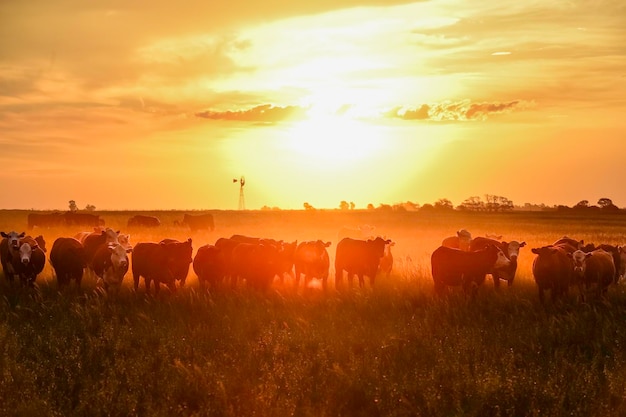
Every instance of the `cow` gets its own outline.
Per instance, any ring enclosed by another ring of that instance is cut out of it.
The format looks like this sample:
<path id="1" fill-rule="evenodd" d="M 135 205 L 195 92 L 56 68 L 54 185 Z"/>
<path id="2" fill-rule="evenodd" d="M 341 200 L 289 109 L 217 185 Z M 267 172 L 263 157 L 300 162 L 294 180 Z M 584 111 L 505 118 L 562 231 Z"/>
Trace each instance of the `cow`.
<path id="1" fill-rule="evenodd" d="M 286 274 L 293 278 L 294 255 L 297 248 L 297 241 L 291 242 L 285 242 L 282 240 L 278 241 L 274 239 L 253 237 L 235 234 L 230 237 L 231 240 L 243 243 L 263 243 L 275 246 L 279 254 L 278 266 L 276 275 L 278 275 L 282 284 Z"/>
<path id="2" fill-rule="evenodd" d="M 456 236 L 451 236 L 446 238 L 442 240 L 441 246 L 450 248 L 459 249 L 465 251 L 469 251 L 472 238 L 470 232 L 465 229 L 461 229 L 456 232 Z"/>
<path id="3" fill-rule="evenodd" d="M 614 282 L 616 270 L 612 254 L 602 249 L 597 249 L 587 253 L 580 250 L 568 255 L 573 259 L 574 276 L 580 291 L 581 300 L 585 300 L 585 294 L 591 287 L 596 286 L 596 295 L 600 296 L 605 295 L 610 284 Z"/>
<path id="4" fill-rule="evenodd" d="M 13 261 L 15 257 L 19 257 L 20 239 L 25 237 L 25 232 L 19 233 L 12 231 L 8 233 L 0 232 L 0 234 L 3 238 L 0 242 L 0 261 L 6 280 L 12 283 L 16 274 Z"/>
<path id="5" fill-rule="evenodd" d="M 343 239 L 348 237 L 353 239 L 360 240 L 375 239 L 375 226 L 364 224 L 365 225 L 360 225 L 355 228 L 345 226 L 340 228 L 337 234 L 337 241 L 341 241 Z"/>
<path id="6" fill-rule="evenodd" d="M 59 237 L 54 242 L 50 252 L 50 262 L 55 272 L 59 290 L 70 284 L 71 280 L 75 280 L 77 287 L 80 287 L 84 270 L 87 266 L 87 259 L 83 245 L 77 239 L 70 237 Z"/>
<path id="7" fill-rule="evenodd" d="M 504 269 L 496 269 L 489 272 L 492 276 L 495 288 L 499 290 L 500 280 L 507 281 L 509 287 L 512 285 L 515 277 L 520 248 L 526 246 L 526 242 L 510 241 L 509 242 L 497 240 L 485 237 L 475 237 L 470 244 L 470 251 L 482 249 L 490 245 L 498 246 L 510 261 L 509 266 Z"/>
<path id="8" fill-rule="evenodd" d="M 364 276 L 370 277 L 370 285 L 373 287 L 381 258 L 384 254 L 385 245 L 391 244 L 391 240 L 386 240 L 378 236 L 376 239 L 364 240 L 359 240 L 348 238 L 342 239 L 337 245 L 335 259 L 335 285 L 337 289 L 340 287 L 343 277 L 343 271 L 347 271 L 348 281 L 351 288 L 352 282 L 354 274 L 358 276 L 360 288 L 364 286 Z"/>
<path id="9" fill-rule="evenodd" d="M 206 244 L 198 249 L 193 261 L 193 269 L 198 278 L 201 289 L 207 289 L 207 283 L 210 288 L 214 288 L 221 284 L 226 273 L 226 261 L 223 250 L 219 247 L 210 244 Z"/>
<path id="10" fill-rule="evenodd" d="M 176 281 L 180 281 L 180 285 L 183 286 L 185 285 L 187 276 L 189 271 L 189 266 L 192 261 L 186 258 L 183 257 L 179 258 L 173 259 L 170 265 L 170 269 Z M 167 239 L 163 239 L 158 243 L 184 243 L 174 239 L 165 238 Z M 192 239 L 189 239 L 190 244 Z"/>
<path id="11" fill-rule="evenodd" d="M 618 283 L 620 279 L 626 272 L 626 250 L 621 246 L 606 244 L 595 245 L 592 243 L 588 243 L 583 246 L 580 250 L 584 252 L 591 252 L 597 249 L 601 249 L 611 254 L 614 262 L 615 270 L 614 283 Z"/>
<path id="12" fill-rule="evenodd" d="M 391 252 L 391 247 L 396 245 L 394 241 L 385 246 L 384 253 L 380 260 L 379 265 L 379 271 L 385 274 L 388 279 L 393 268 L 393 256 Z"/>
<path id="13" fill-rule="evenodd" d="M 151 228 L 160 226 L 161 224 L 160 220 L 156 216 L 138 215 L 134 215 L 129 219 L 127 224 L 129 228 L 132 227 L 142 227 Z"/>
<path id="14" fill-rule="evenodd" d="M 295 286 L 296 292 L 298 287 L 301 274 L 305 274 L 304 289 L 308 288 L 309 281 L 314 278 L 321 279 L 323 288 L 326 291 L 330 264 L 327 249 L 332 243 L 319 240 L 314 241 L 307 241 L 299 243 L 295 251 L 294 257 L 295 277 Z"/>
<path id="15" fill-rule="evenodd" d="M 70 211 L 63 214 L 65 225 L 70 226 L 104 226 L 104 220 L 97 215 L 89 213 L 79 213 Z"/>
<path id="16" fill-rule="evenodd" d="M 245 281 L 248 286 L 258 290 L 266 290 L 270 287 L 275 276 L 280 269 L 279 251 L 276 245 L 262 241 L 258 243 L 238 243 L 233 249 L 231 255 L 231 276 L 232 284 L 236 286 L 236 280 L 240 278 Z"/>
<path id="17" fill-rule="evenodd" d="M 129 268 L 129 260 L 126 248 L 117 242 L 109 242 L 98 247 L 91 261 L 91 265 L 96 276 L 102 280 L 104 289 L 108 291 L 110 287 L 116 288 L 118 291 L 121 286 L 123 279 Z"/>
<path id="18" fill-rule="evenodd" d="M 47 253 L 46 241 L 42 235 L 39 235 L 33 238 L 32 236 L 28 235 L 19 241 L 22 242 L 27 242 L 32 246 L 37 246 L 45 253 Z"/>
<path id="19" fill-rule="evenodd" d="M 538 248 L 532 248 L 531 252 L 537 255 L 533 261 L 532 267 L 532 271 L 534 279 L 538 288 L 540 302 L 544 304 L 544 292 L 549 290 L 551 298 L 553 302 L 567 293 L 573 279 L 573 266 L 570 254 L 575 251 L 568 252 L 567 244 L 560 244 L 556 245 L 550 245 Z"/>
<path id="20" fill-rule="evenodd" d="M 181 224 L 185 224 L 189 227 L 191 231 L 196 231 L 208 229 L 212 232 L 215 228 L 213 215 L 209 213 L 205 214 L 195 215 L 184 214 Z"/>
<path id="21" fill-rule="evenodd" d="M 562 248 L 567 252 L 571 254 L 575 251 L 583 249 L 584 245 L 584 240 L 578 240 L 564 236 L 554 242 L 551 246 L 558 246 Z"/>
<path id="22" fill-rule="evenodd" d="M 27 227 L 29 231 L 36 227 L 47 228 L 61 226 L 65 224 L 65 219 L 62 213 L 58 212 L 54 212 L 50 213 L 29 213 L 27 217 Z"/>
<path id="23" fill-rule="evenodd" d="M 431 270 L 433 278 L 435 291 L 439 296 L 443 294 L 447 286 L 462 286 L 464 293 L 474 298 L 480 285 L 484 282 L 487 273 L 496 269 L 506 268 L 510 265 L 510 261 L 498 246 L 490 245 L 475 251 L 466 251 L 459 249 L 442 246 L 438 247 L 431 255 Z"/>
<path id="24" fill-rule="evenodd" d="M 232 253 L 234 249 L 240 242 L 227 238 L 222 238 L 224 237 L 216 239 L 215 245 L 222 253 L 224 258 L 225 268 L 225 278 L 230 278 L 231 282 L 231 287 L 235 288 L 236 282 L 236 277 L 233 276 L 232 265 Z"/>
<path id="25" fill-rule="evenodd" d="M 159 293 L 161 283 L 166 285 L 172 292 L 176 292 L 175 277 L 172 269 L 176 269 L 176 265 L 183 262 L 188 264 L 192 263 L 192 239 L 182 242 L 161 243 L 149 242 L 141 242 L 136 244 L 133 249 L 132 256 L 132 271 L 135 291 L 137 291 L 139 286 L 139 280 L 143 276 L 145 281 L 146 293 L 150 293 L 151 282 L 154 281 L 155 287 L 155 295 Z"/>
<path id="26" fill-rule="evenodd" d="M 34 287 L 37 276 L 43 271 L 45 264 L 45 254 L 37 245 L 31 246 L 27 241 L 19 245 L 18 256 L 14 256 L 12 260 L 14 274 L 19 276 L 19 279 L 22 286 Z"/>

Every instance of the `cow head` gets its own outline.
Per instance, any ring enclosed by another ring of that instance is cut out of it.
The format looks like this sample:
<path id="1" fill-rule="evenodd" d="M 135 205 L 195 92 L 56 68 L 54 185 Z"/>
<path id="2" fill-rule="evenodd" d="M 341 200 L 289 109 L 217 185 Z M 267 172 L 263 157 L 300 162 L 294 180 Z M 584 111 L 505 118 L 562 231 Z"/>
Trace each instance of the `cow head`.
<path id="1" fill-rule="evenodd" d="M 117 238 L 119 243 L 126 251 L 128 253 L 132 252 L 132 244 L 130 244 L 130 234 L 119 234 Z"/>
<path id="2" fill-rule="evenodd" d="M 23 243 L 19 248 L 19 254 L 20 262 L 24 265 L 28 265 L 30 262 L 31 257 L 32 253 L 32 248 L 30 244 L 28 243 Z"/>
<path id="3" fill-rule="evenodd" d="M 13 231 L 9 233 L 1 232 L 0 233 L 1 236 L 7 239 L 9 248 L 14 249 L 12 250 L 18 251 L 20 246 L 19 245 L 19 240 L 24 237 L 25 237 L 25 232 L 23 232 L 19 234 L 17 232 Z"/>
<path id="4" fill-rule="evenodd" d="M 579 276 L 583 276 L 586 268 L 586 260 L 593 255 L 590 253 L 586 253 L 581 250 L 576 250 L 576 251 L 568 255 L 573 261 L 574 272 Z"/>
<path id="5" fill-rule="evenodd" d="M 123 246 L 118 243 L 109 243 L 107 246 L 110 254 L 110 258 L 111 264 L 114 269 L 119 270 L 127 269 L 129 264 L 129 260 L 127 255 L 126 250 Z"/>
<path id="6" fill-rule="evenodd" d="M 520 249 L 526 245 L 526 241 L 520 242 L 522 243 L 515 241 L 514 241 L 507 242 L 503 242 L 506 247 L 506 253 L 505 253 L 509 259 L 514 260 L 518 259 Z"/>

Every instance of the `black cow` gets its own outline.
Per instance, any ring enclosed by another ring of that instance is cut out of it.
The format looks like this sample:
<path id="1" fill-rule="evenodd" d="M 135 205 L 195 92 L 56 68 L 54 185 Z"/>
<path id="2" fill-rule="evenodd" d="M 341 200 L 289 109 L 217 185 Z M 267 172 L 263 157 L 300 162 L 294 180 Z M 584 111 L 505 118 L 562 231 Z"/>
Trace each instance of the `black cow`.
<path id="1" fill-rule="evenodd" d="M 232 249 L 230 264 L 232 285 L 235 286 L 237 278 L 245 280 L 247 285 L 258 290 L 265 290 L 269 288 L 272 283 L 273 279 L 280 269 L 280 264 L 279 251 L 275 245 L 267 242 L 261 242 L 259 243 L 239 243 Z"/>
<path id="2" fill-rule="evenodd" d="M 65 224 L 68 226 L 103 226 L 105 221 L 98 216 L 90 213 L 85 213 L 67 212 L 63 214 Z"/>
<path id="3" fill-rule="evenodd" d="M 139 243 L 133 248 L 132 257 L 132 270 L 135 290 L 138 290 L 140 277 L 143 276 L 145 280 L 146 292 L 150 294 L 150 286 L 152 281 L 154 281 L 155 287 L 155 294 L 159 293 L 161 283 L 165 284 L 172 292 L 176 291 L 175 275 L 172 269 L 176 269 L 176 265 L 184 263 L 188 265 L 192 262 L 192 239 L 182 242 L 161 243 L 145 242 Z"/>
<path id="4" fill-rule="evenodd" d="M 212 214 L 208 213 L 207 214 L 195 215 L 184 214 L 183 219 L 181 223 L 185 224 L 189 227 L 191 231 L 195 231 L 208 229 L 212 231 L 215 229 L 214 223 L 214 219 Z"/>
<path id="5" fill-rule="evenodd" d="M 50 252 L 50 262 L 55 272 L 59 289 L 61 289 L 69 284 L 72 279 L 76 281 L 76 286 L 80 288 L 84 270 L 87 266 L 87 259 L 83 245 L 77 239 L 69 237 L 59 237 L 54 242 Z"/>
<path id="6" fill-rule="evenodd" d="M 560 244 L 531 249 L 531 252 L 537 255 L 533 262 L 532 271 L 534 278 L 538 288 L 540 302 L 544 304 L 544 292 L 550 290 L 551 300 L 554 301 L 566 294 L 573 280 L 573 263 L 571 257 L 570 244 L 561 242 Z"/>
<path id="7" fill-rule="evenodd" d="M 302 242 L 298 245 L 294 255 L 295 277 L 295 289 L 297 290 L 301 274 L 305 274 L 304 289 L 308 288 L 309 281 L 314 278 L 321 279 L 324 290 L 327 288 L 327 281 L 329 274 L 329 257 L 327 249 L 331 244 L 331 242 L 325 242 L 321 240 Z"/>
<path id="8" fill-rule="evenodd" d="M 495 269 L 505 268 L 511 263 L 499 247 L 490 244 L 488 247 L 475 251 L 467 251 L 441 246 L 434 251 L 431 256 L 431 269 L 436 293 L 442 295 L 447 286 L 462 286 L 466 295 L 469 294 L 473 297 L 475 296 L 479 286 L 484 282 L 486 274 Z"/>
<path id="9" fill-rule="evenodd" d="M 160 220 L 154 216 L 140 215 L 135 215 L 128 219 L 128 224 L 127 222 L 128 227 L 145 227 L 149 228 L 156 227 L 160 226 L 161 224 Z"/>
<path id="10" fill-rule="evenodd" d="M 65 218 L 61 212 L 54 212 L 50 213 L 29 213 L 27 217 L 27 226 L 30 231 L 35 227 L 47 228 L 61 226 L 65 224 Z"/>
<path id="11" fill-rule="evenodd" d="M 193 261 L 193 269 L 198 278 L 201 289 L 205 289 L 209 285 L 212 289 L 221 284 L 226 273 L 226 261 L 223 250 L 215 245 L 209 244 L 199 247 Z"/>
<path id="12" fill-rule="evenodd" d="M 192 261 L 193 260 L 183 257 L 172 259 L 169 267 L 176 281 L 180 281 L 180 285 L 183 286 L 185 285 L 189 270 L 189 266 Z M 158 243 L 184 243 L 175 239 L 165 238 L 167 239 L 163 239 Z M 191 239 L 189 239 L 189 243 L 191 246 Z"/>
<path id="13" fill-rule="evenodd" d="M 353 276 L 357 274 L 360 288 L 364 286 L 364 276 L 370 277 L 370 286 L 374 285 L 375 279 L 379 266 L 380 259 L 384 254 L 385 246 L 391 243 L 391 240 L 386 240 L 378 236 L 375 240 L 357 240 L 349 238 L 344 238 L 337 244 L 335 260 L 335 282 L 336 288 L 340 287 L 343 277 L 343 272 L 347 271 L 348 281 L 351 288 Z"/>

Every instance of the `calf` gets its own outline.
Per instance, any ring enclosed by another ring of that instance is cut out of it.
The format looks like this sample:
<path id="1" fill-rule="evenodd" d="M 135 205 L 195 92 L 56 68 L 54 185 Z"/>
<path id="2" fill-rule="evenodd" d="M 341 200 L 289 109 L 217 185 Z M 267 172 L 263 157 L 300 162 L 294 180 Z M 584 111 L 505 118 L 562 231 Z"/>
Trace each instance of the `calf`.
<path id="1" fill-rule="evenodd" d="M 107 290 L 111 287 L 120 288 L 124 277 L 129 269 L 129 260 L 126 249 L 118 243 L 107 243 L 109 244 L 99 246 L 92 260 L 92 266 L 95 274 L 98 278 L 102 279 L 105 290 Z"/>
<path id="2" fill-rule="evenodd" d="M 197 252 L 193 260 L 193 269 L 198 278 L 201 289 L 206 289 L 207 284 L 212 288 L 214 288 L 221 284 L 226 273 L 226 261 L 223 250 L 215 245 L 208 244 L 198 248 Z"/>
<path id="3" fill-rule="evenodd" d="M 172 292 L 176 292 L 175 275 L 176 265 L 185 261 L 189 265 L 192 261 L 192 239 L 182 242 L 159 243 L 147 242 L 138 243 L 134 248 L 132 254 L 132 270 L 135 290 L 137 290 L 141 276 L 145 278 L 146 293 L 150 293 L 151 282 L 154 281 L 155 287 L 155 294 L 159 293 L 161 283 L 165 284 Z"/>
<path id="4" fill-rule="evenodd" d="M 575 251 L 573 254 L 569 255 L 573 260 L 574 276 L 578 284 L 582 301 L 585 299 L 585 294 L 591 287 L 596 286 L 596 293 L 598 296 L 605 295 L 610 284 L 614 282 L 615 272 L 616 270 L 612 254 L 602 249 L 597 249 L 591 252 L 587 253 L 580 250 Z"/>
<path id="5" fill-rule="evenodd" d="M 19 234 L 13 230 L 11 233 L 0 232 L 0 234 L 3 238 L 0 242 L 0 261 L 6 281 L 13 282 L 16 272 L 14 266 L 13 260 L 19 256 L 20 239 L 25 237 L 25 231 Z"/>
<path id="6" fill-rule="evenodd" d="M 431 269 L 436 293 L 442 294 L 447 286 L 461 286 L 466 294 L 470 293 L 473 298 L 475 296 L 478 288 L 484 281 L 487 273 L 495 269 L 506 268 L 510 265 L 510 261 L 505 255 L 500 248 L 494 245 L 490 245 L 485 248 L 480 249 L 476 251 L 465 251 L 458 249 L 441 246 L 434 251 L 431 256 Z"/>
<path id="7" fill-rule="evenodd" d="M 561 245 L 551 245 L 538 248 L 532 248 L 531 252 L 537 255 L 533 262 L 532 268 L 532 272 L 539 291 L 539 299 L 542 304 L 544 303 L 544 292 L 550 290 L 551 301 L 556 301 L 560 297 L 566 294 L 572 282 L 573 274 L 573 268 L 571 256 L 569 255 L 568 248 Z"/>
<path id="8" fill-rule="evenodd" d="M 380 260 L 384 253 L 385 245 L 391 244 L 391 240 L 386 240 L 378 236 L 375 240 L 357 240 L 349 238 L 342 239 L 338 244 L 336 249 L 335 264 L 335 284 L 338 289 L 343 279 L 343 272 L 347 271 L 348 281 L 351 288 L 353 276 L 357 274 L 360 288 L 364 286 L 364 276 L 369 276 L 370 280 L 370 285 L 373 286 L 378 269 Z"/>
<path id="9" fill-rule="evenodd" d="M 498 246 L 510 261 L 509 266 L 505 268 L 495 269 L 489 272 L 492 276 L 495 288 L 499 290 L 500 280 L 507 281 L 509 287 L 512 285 L 515 277 L 520 249 L 526 245 L 526 242 L 510 241 L 511 242 L 500 241 L 485 237 L 477 237 L 471 240 L 470 247 L 471 251 L 482 249 L 490 245 Z"/>
<path id="10" fill-rule="evenodd" d="M 441 246 L 450 248 L 459 249 L 465 251 L 470 251 L 470 244 L 472 240 L 471 233 L 465 229 L 461 229 L 456 232 L 456 236 L 451 236 L 443 239 Z"/>
<path id="11" fill-rule="evenodd" d="M 331 244 L 331 242 L 324 242 L 321 240 L 302 242 L 297 246 L 294 256 L 295 276 L 295 289 L 297 290 L 301 274 L 305 274 L 304 289 L 308 288 L 309 281 L 314 278 L 321 279 L 324 290 L 327 288 L 327 281 L 329 274 L 329 257 L 327 249 Z"/>
<path id="12" fill-rule="evenodd" d="M 87 266 L 87 260 L 84 248 L 82 244 L 77 239 L 68 237 L 59 237 L 54 242 L 50 252 L 50 262 L 55 272 L 59 289 L 61 289 L 68 285 L 72 279 L 76 281 L 76 286 L 80 288 L 84 270 Z"/>

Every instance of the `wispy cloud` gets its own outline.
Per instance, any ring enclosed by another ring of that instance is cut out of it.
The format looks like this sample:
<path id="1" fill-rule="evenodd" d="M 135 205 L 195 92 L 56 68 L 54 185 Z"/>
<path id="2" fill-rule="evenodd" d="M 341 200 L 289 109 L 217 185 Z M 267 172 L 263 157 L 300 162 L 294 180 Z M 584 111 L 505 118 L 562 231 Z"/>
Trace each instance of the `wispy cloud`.
<path id="1" fill-rule="evenodd" d="M 385 113 L 384 116 L 390 118 L 397 118 L 405 120 L 453 121 L 486 120 L 490 115 L 506 113 L 530 107 L 531 103 L 522 102 L 518 100 L 501 103 L 474 103 L 468 100 L 463 101 L 438 103 L 434 104 L 425 104 L 415 107 L 397 107 Z"/>
<path id="2" fill-rule="evenodd" d="M 294 120 L 303 119 L 306 115 L 306 109 L 298 106 L 287 106 L 283 107 L 270 104 L 264 104 L 246 110 L 226 111 L 219 111 L 207 110 L 194 114 L 198 117 L 214 120 L 236 121 L 259 122 L 277 122 L 287 120 Z"/>

